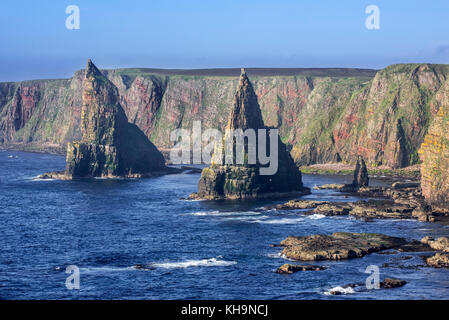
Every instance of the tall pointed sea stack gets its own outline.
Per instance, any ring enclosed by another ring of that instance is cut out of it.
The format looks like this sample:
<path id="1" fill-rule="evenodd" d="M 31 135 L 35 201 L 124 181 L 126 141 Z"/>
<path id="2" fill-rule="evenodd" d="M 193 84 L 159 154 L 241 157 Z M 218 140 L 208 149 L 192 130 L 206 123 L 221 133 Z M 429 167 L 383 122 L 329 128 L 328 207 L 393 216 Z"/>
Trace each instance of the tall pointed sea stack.
<path id="1" fill-rule="evenodd" d="M 449 207 L 449 106 L 446 98 L 446 102 L 441 105 L 438 112 L 431 125 L 419 152 L 422 160 L 421 171 L 421 183 L 423 196 L 432 206 L 444 208 Z"/>
<path id="2" fill-rule="evenodd" d="M 311 191 L 303 186 L 301 173 L 277 134 L 275 138 L 278 146 L 277 155 L 277 170 L 271 174 L 261 174 L 261 169 L 269 167 L 265 163 L 261 164 L 260 159 L 250 161 L 250 153 L 259 155 L 259 148 L 264 143 L 266 148 L 264 154 L 270 153 L 270 139 L 267 130 L 265 134 L 266 142 L 261 141 L 258 135 L 258 129 L 269 129 L 265 127 L 257 97 L 244 69 L 242 70 L 237 91 L 234 98 L 234 104 L 228 122 L 225 138 L 216 144 L 210 167 L 203 170 L 198 186 L 198 193 L 190 196 L 194 198 L 209 199 L 231 199 L 260 198 L 291 194 L 307 194 Z M 243 163 L 237 165 L 236 156 L 237 143 L 232 139 L 231 148 L 226 148 L 226 141 L 231 133 L 240 129 L 244 132 L 249 129 L 254 129 L 256 144 L 250 144 L 247 139 L 244 140 Z M 232 164 L 226 164 L 226 149 L 232 149 Z"/>
<path id="3" fill-rule="evenodd" d="M 89 59 L 86 67 L 83 92 L 83 101 L 81 119 L 81 125 L 82 141 L 68 144 L 65 175 L 70 178 L 83 177 L 114 177 L 118 176 L 137 177 L 147 175 L 155 171 L 162 171 L 166 168 L 163 156 L 138 127 L 133 124 L 129 123 L 124 111 L 119 102 L 119 96 L 117 88 L 103 75 Z"/>

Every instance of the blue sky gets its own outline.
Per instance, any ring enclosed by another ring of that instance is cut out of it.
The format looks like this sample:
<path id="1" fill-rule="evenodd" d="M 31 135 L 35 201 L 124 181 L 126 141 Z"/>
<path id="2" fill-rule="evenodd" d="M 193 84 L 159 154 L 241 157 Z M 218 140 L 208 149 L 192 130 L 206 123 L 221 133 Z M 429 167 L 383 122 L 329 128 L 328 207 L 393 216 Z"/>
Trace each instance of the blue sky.
<path id="1" fill-rule="evenodd" d="M 13 81 L 29 79 L 70 77 L 75 71 L 84 67 L 88 57 L 101 68 L 137 67 L 178 68 L 244 67 L 344 67 L 381 68 L 394 63 L 416 62 L 449 63 L 449 0 L 418 1 L 342 0 L 337 1 L 313 0 L 172 0 L 144 1 L 56 0 L 26 1 L 0 1 L 0 81 Z M 372 3 L 380 8 L 380 30 L 368 30 L 365 26 L 365 8 Z M 65 23 L 67 16 L 65 10 L 68 5 L 77 5 L 80 9 L 80 30 L 66 30 Z"/>

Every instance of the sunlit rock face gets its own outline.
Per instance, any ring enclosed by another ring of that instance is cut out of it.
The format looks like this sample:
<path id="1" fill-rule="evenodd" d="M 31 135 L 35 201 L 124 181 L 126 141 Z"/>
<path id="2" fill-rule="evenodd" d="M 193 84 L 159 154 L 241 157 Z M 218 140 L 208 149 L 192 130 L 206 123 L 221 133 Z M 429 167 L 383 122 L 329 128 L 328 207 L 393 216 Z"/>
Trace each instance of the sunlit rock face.
<path id="1" fill-rule="evenodd" d="M 449 104 L 447 90 L 446 97 L 441 105 L 437 114 L 430 127 L 419 152 L 422 160 L 421 171 L 421 183 L 423 195 L 429 203 L 435 206 L 448 207 L 449 203 Z M 449 87 L 449 82 L 447 82 L 445 87 Z"/>
<path id="2" fill-rule="evenodd" d="M 82 137 L 81 141 L 68 143 L 65 175 L 73 177 L 103 177 L 126 176 L 140 176 L 158 170 L 162 170 L 165 166 L 163 156 L 138 127 L 129 123 L 124 111 L 120 104 L 118 90 L 96 67 L 90 59 L 87 64 L 83 86 L 83 101 L 81 113 L 81 131 Z"/>
<path id="3" fill-rule="evenodd" d="M 252 85 L 243 68 L 229 118 L 224 139 L 216 144 L 210 167 L 203 170 L 198 186 L 198 193 L 191 196 L 206 199 L 230 199 L 259 198 L 291 193 L 299 194 L 310 193 L 309 189 L 303 187 L 301 173 L 283 144 L 278 135 L 273 135 L 277 144 L 277 158 L 271 160 L 277 161 L 277 170 L 271 174 L 264 174 L 263 168 L 267 168 L 267 164 L 262 164 L 257 156 L 255 161 L 251 161 L 250 149 L 258 156 L 260 146 L 265 145 L 265 154 L 270 153 L 270 137 L 267 130 L 265 131 L 266 141 L 259 140 L 258 129 L 269 129 L 264 124 L 257 98 Z M 236 150 L 237 146 L 236 141 L 232 139 L 232 154 L 232 164 L 227 164 L 226 159 L 227 150 L 226 143 L 231 133 L 240 130 L 254 129 L 256 144 L 249 144 L 248 140 L 244 139 L 243 163 L 237 164 Z"/>

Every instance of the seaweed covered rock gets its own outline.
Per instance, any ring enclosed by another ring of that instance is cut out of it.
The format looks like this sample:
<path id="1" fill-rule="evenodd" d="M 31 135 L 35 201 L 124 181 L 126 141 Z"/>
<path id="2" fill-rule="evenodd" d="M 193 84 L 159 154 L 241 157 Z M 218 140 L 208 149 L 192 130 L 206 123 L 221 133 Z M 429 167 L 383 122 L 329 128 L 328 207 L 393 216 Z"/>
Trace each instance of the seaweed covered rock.
<path id="1" fill-rule="evenodd" d="M 228 122 L 224 139 L 216 143 L 210 167 L 204 169 L 198 184 L 198 193 L 191 195 L 191 198 L 214 199 L 230 199 L 259 198 L 290 194 L 307 194 L 311 191 L 303 186 L 301 173 L 277 134 L 267 136 L 268 132 L 272 130 L 264 125 L 260 108 L 257 97 L 244 69 L 242 70 L 237 91 L 234 98 L 234 104 Z M 273 163 L 261 163 L 259 154 L 269 152 L 271 158 L 273 150 L 277 152 L 277 157 L 273 159 L 276 163 L 274 172 L 267 174 L 262 174 L 263 170 L 269 168 Z M 243 138 L 241 145 L 237 147 L 237 141 L 235 137 L 236 132 L 247 133 L 253 133 L 253 140 L 249 143 L 249 134 L 247 138 Z M 242 145 L 242 161 L 238 162 L 237 149 Z M 229 163 L 228 150 L 232 150 L 232 161 Z M 277 151 L 275 145 L 271 139 L 274 135 L 277 145 Z M 262 138 L 258 135 L 262 131 L 267 134 Z M 231 141 L 230 148 L 226 141 Z M 265 149 L 261 152 L 262 145 Z"/>

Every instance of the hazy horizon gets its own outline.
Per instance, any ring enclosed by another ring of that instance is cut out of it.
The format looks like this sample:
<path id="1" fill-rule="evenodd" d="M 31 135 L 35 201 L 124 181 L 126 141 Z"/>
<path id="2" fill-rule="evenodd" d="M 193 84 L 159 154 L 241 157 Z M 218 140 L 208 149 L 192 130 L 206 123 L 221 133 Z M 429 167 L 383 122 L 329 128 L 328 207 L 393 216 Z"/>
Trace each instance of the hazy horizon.
<path id="1" fill-rule="evenodd" d="M 0 33 L 0 82 L 39 79 L 70 78 L 76 70 L 83 69 L 89 57 L 102 69 L 135 68 L 195 69 L 255 67 L 262 68 L 344 68 L 381 69 L 389 65 L 399 63 L 424 63 L 449 64 L 449 41 L 444 40 L 449 26 L 446 14 L 449 10 L 449 2 L 440 0 L 425 4 L 416 0 L 409 1 L 405 4 L 385 0 L 367 1 L 347 1 L 343 4 L 328 0 L 316 2 L 285 0 L 275 2 L 264 0 L 243 2 L 235 0 L 213 3 L 202 0 L 187 2 L 172 0 L 162 2 L 133 0 L 127 2 L 113 1 L 79 1 L 39 2 L 21 1 L 0 4 L 0 28 L 10 31 Z M 67 30 L 66 19 L 71 15 L 65 12 L 69 5 L 76 5 L 80 11 L 80 29 Z M 379 29 L 370 30 L 366 26 L 367 15 L 366 10 L 372 4 L 379 8 Z"/>

